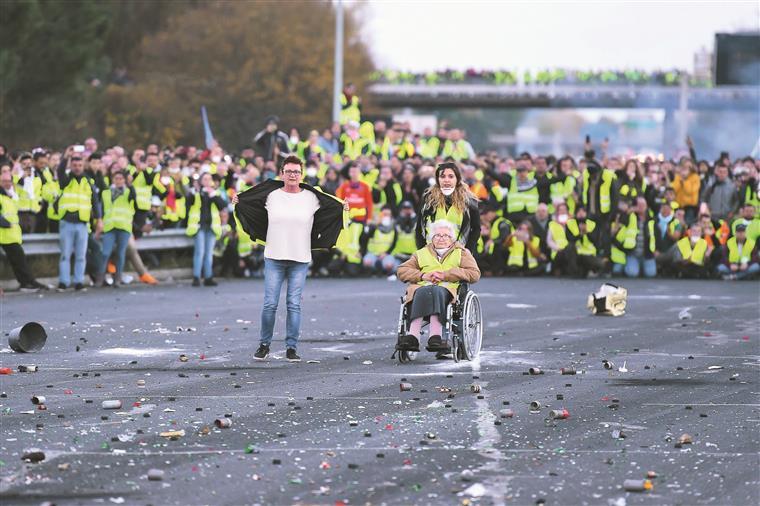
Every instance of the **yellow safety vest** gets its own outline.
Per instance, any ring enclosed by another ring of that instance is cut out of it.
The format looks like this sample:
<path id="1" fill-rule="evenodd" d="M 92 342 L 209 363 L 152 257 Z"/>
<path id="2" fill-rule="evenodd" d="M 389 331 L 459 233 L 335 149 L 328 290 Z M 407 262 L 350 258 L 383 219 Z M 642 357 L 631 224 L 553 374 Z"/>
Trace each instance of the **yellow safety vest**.
<path id="1" fill-rule="evenodd" d="M 349 159 L 354 160 L 361 156 L 368 145 L 368 141 L 366 139 L 359 137 L 355 140 L 345 133 L 341 135 L 340 140 L 343 144 L 343 155 L 348 157 Z"/>
<path id="2" fill-rule="evenodd" d="M 599 199 L 598 206 L 601 213 L 605 214 L 610 211 L 611 203 L 611 191 L 612 185 L 616 177 L 614 172 L 607 169 L 602 169 L 599 190 Z M 584 206 L 588 206 L 589 174 L 587 169 L 583 174 L 583 192 L 582 199 Z"/>
<path id="3" fill-rule="evenodd" d="M 440 147 L 440 139 L 434 136 L 427 139 L 420 139 L 420 153 L 423 158 L 431 159 L 435 159 L 437 157 Z"/>
<path id="4" fill-rule="evenodd" d="M 200 229 L 201 203 L 202 199 L 200 195 L 196 195 L 193 204 L 190 209 L 188 223 L 186 231 L 186 235 L 191 236 L 195 236 Z M 221 218 L 216 204 L 212 202 L 210 207 L 211 219 L 211 229 L 218 240 L 222 234 Z"/>
<path id="5" fill-rule="evenodd" d="M 507 198 L 507 213 L 513 213 L 525 211 L 529 213 L 535 213 L 539 199 L 538 187 L 535 184 L 529 191 L 519 191 L 517 188 L 517 177 L 512 177 L 511 179 L 509 192 Z"/>
<path id="6" fill-rule="evenodd" d="M 501 223 L 505 223 L 509 224 L 510 228 L 513 228 L 513 224 L 507 219 L 502 217 L 497 217 L 492 224 L 490 228 L 490 238 L 492 242 L 487 252 L 489 254 L 493 254 L 495 249 L 495 244 L 501 237 L 499 227 Z"/>
<path id="7" fill-rule="evenodd" d="M 252 240 L 248 233 L 243 229 L 238 219 L 236 214 L 233 209 L 232 215 L 233 215 L 235 220 L 236 226 L 237 238 L 238 236 L 237 249 L 238 255 L 241 257 L 246 257 L 250 255 L 254 249 L 254 245 Z"/>
<path id="8" fill-rule="evenodd" d="M 638 230 L 638 221 L 635 213 L 630 213 L 628 222 L 626 225 L 622 225 L 616 234 L 615 239 L 622 244 L 625 249 L 629 250 L 635 247 L 636 243 L 636 238 Z M 611 249 L 610 259 L 615 263 L 622 264 L 626 264 L 626 252 L 625 252 L 613 245 Z"/>
<path id="9" fill-rule="evenodd" d="M 367 246 L 367 251 L 372 254 L 377 255 L 384 253 L 390 253 L 390 247 L 393 242 L 395 231 L 391 230 L 390 232 L 383 232 L 378 228 L 376 228 L 373 234 L 369 239 Z"/>
<path id="10" fill-rule="evenodd" d="M 364 229 L 364 225 L 357 222 L 351 222 L 347 228 L 343 228 L 339 234 L 336 243 L 336 247 L 341 253 L 345 255 L 349 263 L 357 264 L 361 263 L 360 239 Z"/>
<path id="11" fill-rule="evenodd" d="M 59 214 L 56 208 L 55 203 L 61 192 L 58 181 L 50 179 L 42 186 L 42 197 L 47 203 L 47 207 L 46 214 L 49 221 L 59 221 Z"/>
<path id="12" fill-rule="evenodd" d="M 564 227 L 560 223 L 552 220 L 549 224 L 549 233 L 554 241 L 561 250 L 564 250 L 568 246 L 569 242 L 567 238 L 566 232 Z M 556 256 L 557 252 L 552 249 L 551 254 L 553 260 Z"/>
<path id="13" fill-rule="evenodd" d="M 141 172 L 140 172 L 135 176 L 132 184 L 136 193 L 136 201 L 137 209 L 144 211 L 149 211 L 151 207 L 152 188 L 155 188 L 163 193 L 166 189 L 160 181 L 160 175 L 155 173 L 152 184 L 149 184 L 146 179 L 146 175 L 153 175 L 153 169 L 147 167 Z"/>
<path id="14" fill-rule="evenodd" d="M 469 154 L 468 150 L 466 146 L 466 142 L 462 139 L 461 139 L 455 143 L 450 140 L 445 140 L 444 147 L 442 153 L 443 157 L 446 158 L 450 157 L 457 161 L 468 158 Z"/>
<path id="15" fill-rule="evenodd" d="M 59 217 L 63 217 L 69 212 L 78 213 L 79 221 L 89 224 L 91 215 L 92 201 L 92 188 L 91 184 L 87 178 L 82 176 L 79 182 L 72 176 L 67 185 L 62 191 L 58 203 L 58 213 Z"/>
<path id="16" fill-rule="evenodd" d="M 412 255 L 416 250 L 416 241 L 414 231 L 404 232 L 397 226 L 396 231 L 397 235 L 396 244 L 392 252 L 395 255 Z"/>
<path id="17" fill-rule="evenodd" d="M 129 199 L 129 187 L 125 187 L 124 192 L 114 201 L 112 201 L 110 188 L 103 191 L 102 198 L 104 214 L 103 219 L 103 232 L 108 232 L 114 229 L 132 233 L 132 225 L 135 212 L 135 205 L 134 201 Z"/>
<path id="18" fill-rule="evenodd" d="M 507 265 L 509 266 L 524 267 L 524 257 L 527 249 L 525 245 L 522 241 L 513 238 L 510 246 Z M 537 257 L 534 256 L 528 248 L 527 252 L 528 262 L 528 268 L 535 268 L 538 264 Z M 534 236 L 531 240 L 531 245 L 535 248 L 540 248 L 540 239 L 538 236 Z"/>
<path id="19" fill-rule="evenodd" d="M 463 213 L 458 210 L 455 206 L 450 206 L 447 211 L 443 207 L 439 207 L 436 211 L 433 221 L 445 220 L 456 226 L 458 232 L 461 227 L 463 220 Z M 431 222 L 426 224 L 426 235 L 429 235 Z"/>
<path id="20" fill-rule="evenodd" d="M 729 263 L 733 264 L 748 263 L 751 259 L 751 255 L 755 245 L 755 241 L 748 238 L 746 238 L 740 254 L 736 237 L 731 237 L 726 244 L 729 253 L 728 256 Z"/>
<path id="21" fill-rule="evenodd" d="M 37 213 L 41 210 L 42 190 L 42 179 L 34 174 L 32 177 L 32 186 L 33 196 L 30 196 L 24 187 L 23 183 L 24 177 L 22 176 L 14 176 L 14 189 L 19 198 L 18 201 L 18 212 L 28 212 Z"/>
<path id="22" fill-rule="evenodd" d="M 19 223 L 17 203 L 11 198 L 5 195 L 0 195 L 0 212 L 5 219 L 12 225 L 8 228 L 0 227 L 0 244 L 22 244 L 22 232 Z"/>
<path id="23" fill-rule="evenodd" d="M 462 251 L 459 247 L 455 248 L 444 257 L 442 262 L 426 247 L 415 252 L 420 270 L 424 273 L 437 272 L 444 272 L 459 267 L 461 263 Z M 454 293 L 458 290 L 459 282 L 444 282 L 437 283 L 438 285 L 448 289 Z M 421 286 L 432 285 L 429 281 L 420 280 L 417 284 Z"/>
<path id="24" fill-rule="evenodd" d="M 700 238 L 692 248 L 689 236 L 686 236 L 678 241 L 676 244 L 682 256 L 682 259 L 689 262 L 700 266 L 704 265 L 704 259 L 708 244 L 703 238 Z"/>
<path id="25" fill-rule="evenodd" d="M 359 107 L 360 101 L 357 95 L 352 95 L 350 103 L 345 93 L 341 93 L 340 99 L 341 109 L 339 117 L 340 123 L 341 125 L 345 125 L 350 121 L 360 122 L 360 109 Z"/>
<path id="26" fill-rule="evenodd" d="M 595 229 L 596 225 L 595 221 L 587 219 L 586 224 L 587 232 L 581 237 L 578 223 L 576 219 L 570 219 L 567 223 L 567 230 L 575 237 L 580 237 L 576 242 L 576 250 L 577 254 L 595 256 L 596 254 L 596 247 L 591 240 L 589 236 Z"/>
<path id="27" fill-rule="evenodd" d="M 576 203 L 573 197 L 573 192 L 577 183 L 576 177 L 568 175 L 563 181 L 555 181 L 550 184 L 550 197 L 552 202 L 549 206 L 549 212 L 554 213 L 554 202 L 560 200 L 565 201 L 568 207 L 568 211 L 570 215 L 573 215 L 575 211 Z"/>

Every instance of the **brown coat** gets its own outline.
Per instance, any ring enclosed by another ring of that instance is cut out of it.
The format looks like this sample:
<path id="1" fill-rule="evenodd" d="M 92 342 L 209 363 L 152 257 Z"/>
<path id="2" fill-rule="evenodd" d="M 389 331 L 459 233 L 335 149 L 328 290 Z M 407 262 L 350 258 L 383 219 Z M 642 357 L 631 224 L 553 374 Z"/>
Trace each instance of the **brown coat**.
<path id="1" fill-rule="evenodd" d="M 477 264 L 472 254 L 459 243 L 455 243 L 449 251 L 447 251 L 442 260 L 446 258 L 453 250 L 457 248 L 462 250 L 460 266 L 446 271 L 444 271 L 444 281 L 449 282 L 459 282 L 476 283 L 480 278 L 481 274 Z M 418 283 L 422 280 L 423 273 L 420 269 L 416 253 L 411 258 L 400 265 L 397 270 L 397 277 L 401 281 L 409 284 L 406 294 L 406 300 L 412 300 L 414 293 L 420 286 Z M 436 253 L 432 245 L 428 243 L 427 247 L 435 257 Z M 450 290 L 455 299 L 457 294 Z"/>

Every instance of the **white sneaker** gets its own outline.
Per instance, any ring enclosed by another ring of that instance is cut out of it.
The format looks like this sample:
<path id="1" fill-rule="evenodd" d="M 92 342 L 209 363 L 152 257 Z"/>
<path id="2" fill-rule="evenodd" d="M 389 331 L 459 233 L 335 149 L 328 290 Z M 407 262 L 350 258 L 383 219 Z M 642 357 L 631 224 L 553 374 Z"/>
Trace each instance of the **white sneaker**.
<path id="1" fill-rule="evenodd" d="M 389 282 L 397 281 L 397 276 L 394 274 L 391 275 L 386 278 Z"/>

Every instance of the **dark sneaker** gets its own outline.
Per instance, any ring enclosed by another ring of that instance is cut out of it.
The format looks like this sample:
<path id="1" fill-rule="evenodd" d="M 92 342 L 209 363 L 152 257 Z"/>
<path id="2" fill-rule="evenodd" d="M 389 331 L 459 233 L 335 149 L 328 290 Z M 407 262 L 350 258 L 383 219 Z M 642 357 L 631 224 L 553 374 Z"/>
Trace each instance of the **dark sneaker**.
<path id="1" fill-rule="evenodd" d="M 258 360 L 263 360 L 268 356 L 270 348 L 269 345 L 264 344 L 260 344 L 259 348 L 257 350 L 254 355 L 254 358 Z"/>
<path id="2" fill-rule="evenodd" d="M 219 285 L 217 284 L 219 283 L 215 282 L 213 278 L 208 278 L 204 280 L 204 286 L 209 287 L 214 287 Z"/>
<path id="3" fill-rule="evenodd" d="M 200 285 L 200 278 L 194 277 L 192 282 L 192 286 L 195 287 L 199 287 Z"/>
<path id="4" fill-rule="evenodd" d="M 49 285 L 38 282 L 40 281 L 35 280 L 32 282 L 32 286 L 41 290 L 45 290 L 46 291 L 52 289 Z"/>
<path id="5" fill-rule="evenodd" d="M 419 341 L 415 336 L 408 334 L 409 335 L 400 336 L 396 345 L 396 349 L 404 351 L 412 351 L 419 352 Z"/>
<path id="6" fill-rule="evenodd" d="M 68 286 L 61 282 L 59 282 L 57 289 L 62 291 L 68 289 Z"/>
<path id="7" fill-rule="evenodd" d="M 286 352 L 286 359 L 293 362 L 296 362 L 301 360 L 300 356 L 297 355 L 296 350 L 295 348 L 288 348 Z"/>
<path id="8" fill-rule="evenodd" d="M 77 283 L 74 288 L 76 291 L 80 291 L 86 288 L 84 286 L 82 283 Z"/>

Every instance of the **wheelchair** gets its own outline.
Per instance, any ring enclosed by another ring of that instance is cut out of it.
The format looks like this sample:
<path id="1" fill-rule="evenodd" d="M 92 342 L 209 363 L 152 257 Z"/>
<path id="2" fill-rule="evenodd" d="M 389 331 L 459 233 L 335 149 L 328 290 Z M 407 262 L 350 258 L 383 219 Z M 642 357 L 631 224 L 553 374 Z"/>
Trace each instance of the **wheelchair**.
<path id="1" fill-rule="evenodd" d="M 436 358 L 451 354 L 455 362 L 463 360 L 475 360 L 479 355 L 482 344 L 483 325 L 481 305 L 477 294 L 470 290 L 467 283 L 460 283 L 457 293 L 457 297 L 447 307 L 446 323 L 443 327 L 443 339 L 450 344 L 450 351 L 440 351 L 436 354 Z M 403 294 L 399 311 L 398 334 L 397 338 L 407 334 L 410 323 L 409 314 L 411 307 L 411 300 L 407 301 Z M 418 352 L 402 350 L 396 350 L 393 356 L 397 355 L 400 363 L 415 361 Z M 423 324 L 423 328 L 429 326 L 427 322 Z"/>

